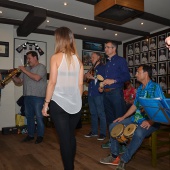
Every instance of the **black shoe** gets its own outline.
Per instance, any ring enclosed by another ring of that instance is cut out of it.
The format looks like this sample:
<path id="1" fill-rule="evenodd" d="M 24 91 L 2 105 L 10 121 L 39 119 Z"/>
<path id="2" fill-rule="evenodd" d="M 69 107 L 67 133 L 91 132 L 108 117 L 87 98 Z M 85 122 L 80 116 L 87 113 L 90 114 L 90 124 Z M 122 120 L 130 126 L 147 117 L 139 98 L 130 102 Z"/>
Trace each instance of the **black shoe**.
<path id="1" fill-rule="evenodd" d="M 38 144 L 42 142 L 43 141 L 43 137 L 39 136 L 38 136 L 35 142 L 35 144 Z"/>
<path id="2" fill-rule="evenodd" d="M 30 137 L 28 134 L 26 138 L 21 141 L 24 142 L 28 142 L 35 139 L 33 138 L 35 137 Z"/>

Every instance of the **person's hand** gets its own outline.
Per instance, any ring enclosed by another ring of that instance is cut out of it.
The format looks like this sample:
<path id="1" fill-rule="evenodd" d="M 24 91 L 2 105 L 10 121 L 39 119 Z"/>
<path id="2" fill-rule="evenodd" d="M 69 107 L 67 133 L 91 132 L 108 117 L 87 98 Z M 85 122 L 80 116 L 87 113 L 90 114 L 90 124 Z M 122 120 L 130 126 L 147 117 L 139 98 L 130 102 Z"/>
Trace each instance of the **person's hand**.
<path id="1" fill-rule="evenodd" d="M 140 126 L 144 128 L 149 129 L 149 127 L 154 123 L 151 121 L 145 120 L 145 122 L 144 120 Z"/>
<path id="2" fill-rule="evenodd" d="M 22 72 L 26 71 L 26 67 L 23 66 L 19 66 L 19 68 Z"/>
<path id="3" fill-rule="evenodd" d="M 121 117 L 120 117 L 116 119 L 112 122 L 116 123 L 114 122 L 120 122 L 125 119 L 124 118 L 123 116 Z"/>
<path id="4" fill-rule="evenodd" d="M 48 105 L 43 105 L 42 114 L 42 115 L 46 117 L 50 115 L 46 112 L 49 110 Z"/>
<path id="5" fill-rule="evenodd" d="M 110 85 L 116 83 L 116 81 L 112 79 L 105 79 L 103 82 L 104 85 Z"/>
<path id="6" fill-rule="evenodd" d="M 103 87 L 99 87 L 98 90 L 100 90 L 98 91 L 102 93 L 104 90 L 104 88 Z"/>
<path id="7" fill-rule="evenodd" d="M 91 72 L 89 72 L 85 74 L 85 78 L 88 79 L 94 79 L 93 75 L 91 74 L 89 73 Z"/>

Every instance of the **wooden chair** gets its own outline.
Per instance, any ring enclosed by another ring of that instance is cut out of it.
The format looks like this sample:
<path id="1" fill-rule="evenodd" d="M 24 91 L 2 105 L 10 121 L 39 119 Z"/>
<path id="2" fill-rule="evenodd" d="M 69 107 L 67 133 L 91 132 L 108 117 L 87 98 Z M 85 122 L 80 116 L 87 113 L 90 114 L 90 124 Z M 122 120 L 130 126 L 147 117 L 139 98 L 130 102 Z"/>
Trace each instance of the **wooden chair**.
<path id="1" fill-rule="evenodd" d="M 165 156 L 170 155 L 170 126 L 166 125 L 161 125 L 160 129 L 152 133 L 150 137 L 148 138 L 146 138 L 145 143 L 144 141 L 141 147 L 141 148 L 146 149 L 151 151 L 152 165 L 154 167 L 158 166 L 157 165 L 157 160 L 161 157 Z"/>

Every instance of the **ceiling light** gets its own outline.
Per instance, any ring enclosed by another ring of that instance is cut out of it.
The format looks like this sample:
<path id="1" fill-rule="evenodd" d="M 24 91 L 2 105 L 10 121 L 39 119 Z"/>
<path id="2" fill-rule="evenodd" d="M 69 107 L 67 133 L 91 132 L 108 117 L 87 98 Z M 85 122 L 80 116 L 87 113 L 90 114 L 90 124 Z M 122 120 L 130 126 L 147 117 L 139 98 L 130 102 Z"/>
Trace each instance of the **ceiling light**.
<path id="1" fill-rule="evenodd" d="M 142 25 L 145 23 L 141 22 L 141 26 Z"/>
<path id="2" fill-rule="evenodd" d="M 2 14 L 2 11 L 0 11 L 0 14 Z"/>
<path id="3" fill-rule="evenodd" d="M 50 22 L 48 19 L 47 22 Z"/>
<path id="4" fill-rule="evenodd" d="M 64 6 L 67 6 L 68 5 L 67 2 L 64 2 Z"/>
<path id="5" fill-rule="evenodd" d="M 85 30 L 88 28 L 84 27 Z"/>
<path id="6" fill-rule="evenodd" d="M 115 37 L 116 36 L 119 34 L 115 33 Z"/>

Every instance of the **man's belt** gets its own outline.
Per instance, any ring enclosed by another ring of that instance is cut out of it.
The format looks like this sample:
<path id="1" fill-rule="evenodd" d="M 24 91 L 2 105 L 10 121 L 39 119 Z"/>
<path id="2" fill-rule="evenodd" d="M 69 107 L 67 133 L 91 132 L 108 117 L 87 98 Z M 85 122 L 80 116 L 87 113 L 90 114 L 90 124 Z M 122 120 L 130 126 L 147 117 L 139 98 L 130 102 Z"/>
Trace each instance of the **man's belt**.
<path id="1" fill-rule="evenodd" d="M 106 88 L 105 87 L 104 92 L 109 92 L 115 89 L 116 88 Z"/>

